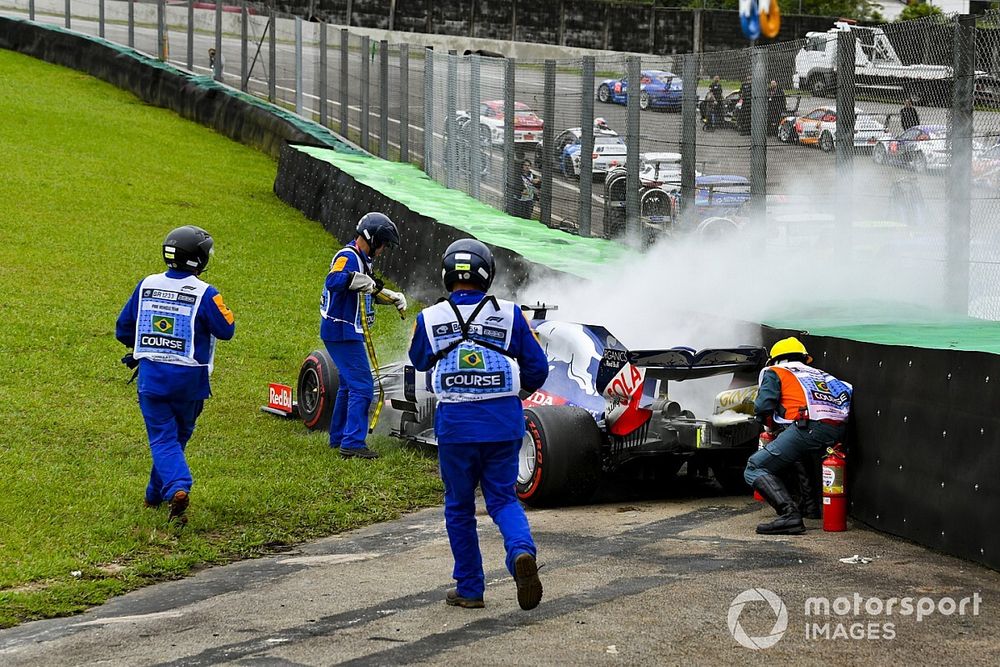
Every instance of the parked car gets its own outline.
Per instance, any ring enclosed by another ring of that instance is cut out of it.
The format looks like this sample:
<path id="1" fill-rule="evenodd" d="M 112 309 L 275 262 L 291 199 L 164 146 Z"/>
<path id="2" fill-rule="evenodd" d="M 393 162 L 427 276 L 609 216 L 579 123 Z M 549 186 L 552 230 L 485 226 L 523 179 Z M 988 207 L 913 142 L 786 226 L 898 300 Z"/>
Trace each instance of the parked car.
<path id="1" fill-rule="evenodd" d="M 514 138 L 515 145 L 521 148 L 535 148 L 541 143 L 544 124 L 541 118 L 526 104 L 515 101 Z M 501 99 L 483 102 L 480 106 L 480 132 L 484 141 L 487 136 L 493 145 L 502 145 L 504 140 L 504 129 L 505 125 L 504 110 L 504 103 Z M 470 117 L 468 111 L 459 111 L 457 115 L 460 124 L 467 122 Z"/>
<path id="2" fill-rule="evenodd" d="M 974 185 L 996 191 L 1000 188 L 1000 143 L 985 149 L 974 156 L 972 166 L 972 175 Z"/>
<path id="3" fill-rule="evenodd" d="M 682 93 L 683 83 L 681 78 L 669 71 L 657 70 L 643 70 L 641 74 L 639 104 L 642 110 L 654 108 L 680 109 L 682 102 Z M 598 85 L 597 100 L 604 103 L 627 104 L 629 83 L 626 76 L 620 79 L 611 79 L 603 81 Z"/>
<path id="4" fill-rule="evenodd" d="M 872 156 L 875 163 L 910 168 L 920 173 L 930 170 L 943 170 L 949 166 L 949 156 L 947 146 L 947 125 L 918 125 L 904 131 L 894 138 L 881 140 L 875 145 Z"/>
<path id="5" fill-rule="evenodd" d="M 640 165 L 639 176 L 641 186 L 647 188 L 656 187 L 679 186 L 681 182 L 681 154 L 676 152 L 652 152 L 640 154 Z M 701 176 L 700 172 L 696 171 L 695 176 Z"/>
<path id="6" fill-rule="evenodd" d="M 835 149 L 837 112 L 835 106 L 828 105 L 819 107 L 802 116 L 788 116 L 780 121 L 777 132 L 778 139 L 783 142 L 818 146 L 825 152 L 831 152 Z M 880 141 L 893 138 L 887 133 L 888 114 L 872 114 L 855 109 L 855 125 L 854 146 L 855 150 L 873 150 Z"/>
<path id="7" fill-rule="evenodd" d="M 599 129 L 595 127 L 594 148 L 592 155 L 592 174 L 597 175 L 604 175 L 611 169 L 625 164 L 627 149 L 624 139 L 611 129 Z M 581 159 L 581 127 L 567 129 L 557 136 L 555 142 L 555 158 L 564 175 L 571 178 L 579 176 Z"/>

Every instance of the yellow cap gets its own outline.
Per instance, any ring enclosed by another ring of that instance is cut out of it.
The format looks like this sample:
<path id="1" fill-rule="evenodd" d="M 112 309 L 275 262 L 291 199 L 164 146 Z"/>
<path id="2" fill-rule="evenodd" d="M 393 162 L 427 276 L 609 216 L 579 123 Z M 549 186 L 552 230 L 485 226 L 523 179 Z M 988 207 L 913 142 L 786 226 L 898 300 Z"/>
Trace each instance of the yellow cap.
<path id="1" fill-rule="evenodd" d="M 772 360 L 780 356 L 791 354 L 799 354 L 805 356 L 806 363 L 810 363 L 812 359 L 802 342 L 795 337 L 789 337 L 778 341 L 773 345 L 770 351 L 770 357 Z"/>

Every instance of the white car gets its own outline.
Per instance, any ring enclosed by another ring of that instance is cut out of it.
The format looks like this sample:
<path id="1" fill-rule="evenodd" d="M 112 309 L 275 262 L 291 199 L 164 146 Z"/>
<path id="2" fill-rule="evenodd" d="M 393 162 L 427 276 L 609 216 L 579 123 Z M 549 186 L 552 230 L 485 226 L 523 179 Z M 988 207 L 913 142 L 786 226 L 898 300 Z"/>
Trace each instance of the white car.
<path id="1" fill-rule="evenodd" d="M 592 173 L 596 175 L 605 174 L 612 168 L 623 166 L 626 161 L 627 147 L 624 140 L 613 130 L 595 128 L 594 145 L 592 156 Z M 567 129 L 557 137 L 555 143 L 555 158 L 559 167 L 565 176 L 572 178 L 579 176 L 581 161 L 581 140 L 582 132 L 580 127 Z"/>
<path id="2" fill-rule="evenodd" d="M 541 144 L 544 123 L 527 104 L 515 102 L 514 141 L 516 146 L 534 148 Z M 483 102 L 480 106 L 480 129 L 481 139 L 484 143 L 488 141 L 494 145 L 502 145 L 504 140 L 504 103 L 501 99 Z M 458 111 L 457 115 L 460 125 L 469 120 L 469 111 Z"/>
<path id="3" fill-rule="evenodd" d="M 777 131 L 777 136 L 780 141 L 787 143 L 796 143 L 819 146 L 824 152 L 832 152 L 835 147 L 836 137 L 837 111 L 835 106 L 829 105 L 819 107 L 801 116 L 788 116 L 780 121 Z M 882 140 L 892 140 L 891 135 L 887 132 L 885 115 L 866 113 L 859 109 L 855 109 L 855 131 L 853 144 L 856 150 L 862 149 L 871 150 Z"/>
<path id="4" fill-rule="evenodd" d="M 674 152 L 652 152 L 640 154 L 640 170 L 639 175 L 641 186 L 647 187 L 681 186 L 681 154 Z M 699 171 L 695 171 L 696 178 L 702 175 Z"/>
<path id="5" fill-rule="evenodd" d="M 904 131 L 896 137 L 879 141 L 873 152 L 873 159 L 876 164 L 884 164 L 911 169 L 919 173 L 935 170 L 945 170 L 949 164 L 949 155 L 947 145 L 947 125 L 917 125 Z"/>

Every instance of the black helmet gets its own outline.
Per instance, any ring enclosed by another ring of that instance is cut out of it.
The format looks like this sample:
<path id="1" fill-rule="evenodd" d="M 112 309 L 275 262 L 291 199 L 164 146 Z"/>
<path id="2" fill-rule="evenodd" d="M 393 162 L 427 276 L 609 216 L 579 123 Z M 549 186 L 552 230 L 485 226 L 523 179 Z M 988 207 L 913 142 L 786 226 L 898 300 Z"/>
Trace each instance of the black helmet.
<path id="1" fill-rule="evenodd" d="M 461 239 L 449 245 L 442 258 L 442 278 L 447 291 L 452 291 L 456 282 L 465 282 L 473 284 L 485 291 L 489 290 L 495 276 L 495 263 L 492 253 L 486 245 L 476 239 Z"/>
<path id="2" fill-rule="evenodd" d="M 214 242 L 210 234 L 200 227 L 187 225 L 172 230 L 166 237 L 163 243 L 162 252 L 165 263 L 170 268 L 188 272 L 197 275 L 205 270 L 213 252 Z"/>
<path id="3" fill-rule="evenodd" d="M 357 226 L 357 234 L 365 239 L 373 253 L 382 246 L 400 246 L 400 235 L 394 222 L 386 215 L 376 212 L 370 212 L 360 219 Z"/>

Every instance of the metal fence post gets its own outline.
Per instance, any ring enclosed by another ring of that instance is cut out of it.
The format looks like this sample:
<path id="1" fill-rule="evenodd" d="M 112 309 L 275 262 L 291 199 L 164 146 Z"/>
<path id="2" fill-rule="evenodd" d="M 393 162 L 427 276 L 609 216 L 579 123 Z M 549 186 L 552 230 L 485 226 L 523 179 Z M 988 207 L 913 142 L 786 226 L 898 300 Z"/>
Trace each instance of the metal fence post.
<path id="1" fill-rule="evenodd" d="M 246 0 L 241 1 L 241 50 L 240 89 L 245 92 L 248 90 L 249 74 L 249 11 L 247 5 Z"/>
<path id="2" fill-rule="evenodd" d="M 450 49 L 447 60 L 446 107 L 445 129 L 446 145 L 445 165 L 446 169 L 446 187 L 455 188 L 457 184 L 457 134 L 456 130 L 457 98 L 457 56 L 456 51 Z"/>
<path id="3" fill-rule="evenodd" d="M 222 23 L 223 15 L 221 2 L 217 2 L 215 6 L 215 53 L 213 77 L 216 81 L 223 81 L 223 61 L 222 38 Z"/>
<path id="4" fill-rule="evenodd" d="M 424 47 L 424 99 L 423 122 L 423 170 L 432 178 L 434 122 L 434 107 L 433 103 L 434 91 L 434 52 L 432 47 Z"/>
<path id="5" fill-rule="evenodd" d="M 640 195 L 639 170 L 640 122 L 640 97 L 638 83 L 641 79 L 641 59 L 637 56 L 627 56 L 627 76 L 628 82 L 627 101 L 626 136 L 627 153 L 626 158 L 626 236 L 639 230 L 639 199 Z"/>
<path id="6" fill-rule="evenodd" d="M 578 232 L 580 236 L 589 237 L 592 233 L 592 207 L 594 134 L 593 130 L 594 116 L 594 99 L 595 57 L 587 56 L 583 58 L 581 77 L 581 159 L 579 177 L 580 196 L 578 206 Z"/>
<path id="7" fill-rule="evenodd" d="M 380 67 L 379 83 L 380 89 L 380 119 L 379 142 L 379 156 L 383 159 L 388 159 L 389 143 L 389 63 L 388 40 L 381 40 L 379 45 Z"/>
<path id="8" fill-rule="evenodd" d="M 699 58 L 698 54 L 688 54 L 683 61 L 682 77 L 683 81 L 682 96 L 681 169 L 681 218 L 683 226 L 687 227 L 692 222 L 691 214 L 694 209 L 696 193 L 696 164 L 698 113 L 698 87 Z"/>
<path id="9" fill-rule="evenodd" d="M 156 4 L 157 16 L 157 58 L 161 61 L 165 61 L 167 56 L 166 39 L 166 25 L 165 0 L 157 0 Z"/>
<path id="10" fill-rule="evenodd" d="M 29 20 L 34 21 L 35 19 L 35 0 L 29 0 Z"/>
<path id="11" fill-rule="evenodd" d="M 65 16 L 65 29 L 71 29 L 71 0 L 65 0 L 65 10 L 64 8 Z"/>
<path id="12" fill-rule="evenodd" d="M 294 85 L 295 89 L 294 94 L 296 114 L 302 116 L 304 112 L 303 79 L 303 31 L 302 20 L 300 16 L 296 16 L 294 20 L 294 38 L 295 78 Z"/>
<path id="13" fill-rule="evenodd" d="M 515 214 L 521 189 L 520 165 L 517 164 L 514 143 L 514 123 L 506 121 L 515 117 L 515 85 L 516 63 L 515 59 L 505 59 L 504 64 L 504 91 L 503 96 L 504 110 L 503 165 L 504 173 L 505 205 L 504 210 L 510 214 Z"/>
<path id="14" fill-rule="evenodd" d="M 554 136 L 553 132 L 555 125 L 555 102 L 556 64 L 555 60 L 547 59 L 544 63 L 544 73 L 543 132 L 541 158 L 541 186 L 540 221 L 547 226 L 552 226 L 552 187 L 553 171 L 552 164 Z"/>
<path id="15" fill-rule="evenodd" d="M 327 33 L 327 25 L 324 21 L 319 24 L 319 64 L 318 91 L 317 91 L 319 111 L 319 123 L 325 127 L 328 127 L 328 70 Z"/>
<path id="16" fill-rule="evenodd" d="M 369 142 L 370 140 L 369 132 L 370 110 L 370 80 L 369 61 L 370 39 L 368 36 L 363 36 L 361 43 L 360 61 L 361 65 L 361 75 L 360 80 L 361 96 L 360 119 L 360 143 L 362 148 L 366 151 L 370 150 Z"/>
<path id="17" fill-rule="evenodd" d="M 480 56 L 472 55 L 470 59 L 470 99 L 469 103 L 470 119 L 467 138 L 469 149 L 469 195 L 479 200 L 480 192 L 480 180 L 482 176 L 481 142 L 479 116 L 479 111 L 481 100 L 480 77 Z"/>
<path id="18" fill-rule="evenodd" d="M 751 84 L 751 161 L 750 165 L 751 205 L 751 216 L 757 228 L 761 229 L 765 226 L 766 206 L 767 136 L 767 71 L 766 50 L 761 47 L 752 47 L 751 52 L 752 71 Z"/>
<path id="19" fill-rule="evenodd" d="M 188 0 L 187 7 L 187 67 L 189 71 L 193 71 L 194 65 L 194 6 L 195 0 Z"/>
<path id="20" fill-rule="evenodd" d="M 971 165 L 973 142 L 974 83 L 976 56 L 976 37 L 975 16 L 963 15 L 956 18 L 955 27 L 953 62 L 954 81 L 949 134 L 951 149 L 951 161 L 949 170 L 947 256 L 945 268 L 947 277 L 947 306 L 964 316 L 969 313 L 969 294 L 971 225 Z"/>
<path id="21" fill-rule="evenodd" d="M 409 162 L 409 55 L 408 44 L 402 43 L 399 47 L 399 62 L 400 72 L 399 76 L 400 96 L 399 123 L 400 121 L 399 136 L 400 154 L 398 159 L 402 162 Z"/>
<path id="22" fill-rule="evenodd" d="M 133 49 L 135 45 L 135 23 L 134 8 L 135 0 L 128 0 L 128 46 Z"/>
<path id="23" fill-rule="evenodd" d="M 105 0 L 99 0 L 99 16 L 98 20 L 99 24 L 99 37 L 104 38 L 106 35 L 106 13 Z"/>
<path id="24" fill-rule="evenodd" d="M 340 134 L 346 138 L 349 134 L 349 97 L 348 92 L 349 70 L 349 30 L 343 27 L 340 31 L 340 82 L 339 86 L 340 96 L 340 108 L 339 112 L 340 124 Z"/>
<path id="25" fill-rule="evenodd" d="M 270 14 L 269 29 L 268 93 L 268 98 L 271 103 L 275 103 L 277 99 L 276 72 L 276 24 L 277 16 L 276 12 L 272 10 Z"/>
<path id="26" fill-rule="evenodd" d="M 838 232 L 837 238 L 842 245 L 841 253 L 847 258 L 853 251 L 853 169 L 855 120 L 855 62 L 856 37 L 854 32 L 846 31 L 838 33 L 837 52 L 837 79 L 836 102 L 837 108 L 836 131 L 837 203 L 834 207 L 836 224 Z"/>

